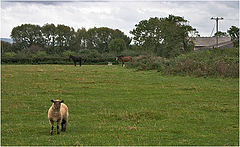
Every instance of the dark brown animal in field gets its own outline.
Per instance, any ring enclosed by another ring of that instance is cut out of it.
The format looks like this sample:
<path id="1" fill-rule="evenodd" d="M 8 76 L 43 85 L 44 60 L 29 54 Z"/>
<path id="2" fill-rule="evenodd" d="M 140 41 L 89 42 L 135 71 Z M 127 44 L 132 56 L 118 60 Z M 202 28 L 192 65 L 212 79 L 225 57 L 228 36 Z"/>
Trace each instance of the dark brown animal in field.
<path id="1" fill-rule="evenodd" d="M 81 67 L 82 62 L 82 58 L 80 57 L 78 57 L 70 55 L 69 58 L 70 59 L 72 59 L 74 63 L 75 67 L 76 65 L 76 64 L 78 61 Z"/>

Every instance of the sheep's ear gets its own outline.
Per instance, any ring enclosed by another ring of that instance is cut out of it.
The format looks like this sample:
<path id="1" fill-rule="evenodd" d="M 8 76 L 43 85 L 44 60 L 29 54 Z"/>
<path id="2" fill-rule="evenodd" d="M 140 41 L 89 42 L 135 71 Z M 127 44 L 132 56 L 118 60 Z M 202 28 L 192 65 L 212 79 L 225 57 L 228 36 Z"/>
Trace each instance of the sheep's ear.
<path id="1" fill-rule="evenodd" d="M 64 100 L 63 100 L 59 103 L 64 103 Z"/>
<path id="2" fill-rule="evenodd" d="M 54 103 L 54 100 L 52 100 L 50 101 Z"/>

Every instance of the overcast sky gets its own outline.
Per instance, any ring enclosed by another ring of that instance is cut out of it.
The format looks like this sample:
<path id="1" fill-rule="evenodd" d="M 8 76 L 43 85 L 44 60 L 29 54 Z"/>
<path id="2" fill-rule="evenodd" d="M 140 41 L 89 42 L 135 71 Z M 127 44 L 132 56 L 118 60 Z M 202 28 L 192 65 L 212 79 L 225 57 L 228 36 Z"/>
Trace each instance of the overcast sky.
<path id="1" fill-rule="evenodd" d="M 233 25 L 239 27 L 239 4 L 238 0 L 232 1 L 224 1 L 220 0 L 216 1 L 181 1 L 143 0 L 139 1 L 131 0 L 119 0 L 115 1 L 99 0 L 70 0 L 72 1 L 66 0 L 62 1 L 58 0 L 49 1 L 45 0 L 38 1 L 32 0 L 30 2 L 27 0 L 1 0 L 1 38 L 10 38 L 11 31 L 13 28 L 22 24 L 36 24 L 42 26 L 47 23 L 59 24 L 63 24 L 72 27 L 76 30 L 83 27 L 87 29 L 95 27 L 107 27 L 120 30 L 130 37 L 132 37 L 128 31 L 135 29 L 135 25 L 139 23 L 139 21 L 148 19 L 151 17 L 166 17 L 170 14 L 183 17 L 187 20 L 192 27 L 196 28 L 201 36 L 210 36 L 211 33 L 216 22 L 210 19 L 212 17 L 222 17 L 225 19 L 219 21 L 219 30 L 225 32 Z"/>

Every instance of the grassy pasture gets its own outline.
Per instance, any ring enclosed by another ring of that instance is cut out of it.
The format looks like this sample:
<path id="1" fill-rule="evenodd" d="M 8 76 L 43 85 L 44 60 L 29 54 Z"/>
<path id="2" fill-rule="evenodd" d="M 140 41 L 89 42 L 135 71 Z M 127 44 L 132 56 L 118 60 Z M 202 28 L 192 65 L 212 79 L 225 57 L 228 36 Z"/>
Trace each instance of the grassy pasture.
<path id="1" fill-rule="evenodd" d="M 239 88 L 238 79 L 200 78 L 173 76 L 161 76 L 161 74 L 155 71 L 136 71 L 118 66 L 100 66 L 102 65 L 76 67 L 68 65 L 1 65 L 1 71 L 1 145 L 46 145 L 50 146 L 61 145 L 153 145 L 239 145 Z M 47 116 L 47 112 L 51 104 L 50 100 L 58 98 L 63 99 L 69 108 L 69 124 L 66 132 L 56 135 L 56 126 L 53 137 L 49 135 L 50 127 Z"/>

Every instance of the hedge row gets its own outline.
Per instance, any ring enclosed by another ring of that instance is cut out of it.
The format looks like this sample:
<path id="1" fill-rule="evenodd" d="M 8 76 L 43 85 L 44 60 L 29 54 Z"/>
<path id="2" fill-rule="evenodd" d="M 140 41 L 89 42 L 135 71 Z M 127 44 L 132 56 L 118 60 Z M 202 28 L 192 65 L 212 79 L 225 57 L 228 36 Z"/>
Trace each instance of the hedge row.
<path id="1" fill-rule="evenodd" d="M 69 64 L 73 64 L 73 61 L 68 58 L 62 57 L 53 57 L 35 58 L 20 58 L 6 57 L 2 57 L 1 59 L 1 63 L 4 64 L 64 64 L 68 65 Z M 82 60 L 82 64 L 88 64 L 86 65 L 93 64 L 97 64 L 95 65 L 101 64 L 105 65 L 109 63 L 107 62 L 113 62 L 113 64 L 116 64 L 115 57 L 109 57 L 107 58 L 83 58 Z"/>

